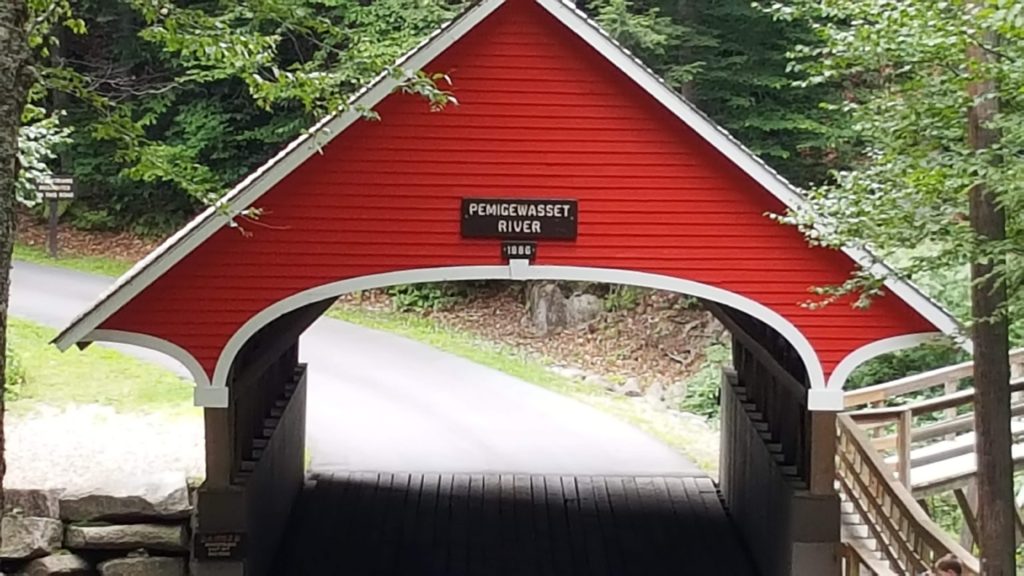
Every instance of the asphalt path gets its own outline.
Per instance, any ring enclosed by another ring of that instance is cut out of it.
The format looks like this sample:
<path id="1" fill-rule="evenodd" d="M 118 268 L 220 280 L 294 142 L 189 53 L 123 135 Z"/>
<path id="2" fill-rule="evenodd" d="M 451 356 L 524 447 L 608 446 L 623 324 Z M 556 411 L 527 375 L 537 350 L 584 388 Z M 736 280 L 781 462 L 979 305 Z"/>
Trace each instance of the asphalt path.
<path id="1" fill-rule="evenodd" d="M 307 434 L 311 472 L 332 473 L 347 471 L 486 472 L 513 472 L 538 474 L 653 475 L 697 473 L 694 465 L 675 451 L 641 431 L 588 406 L 481 365 L 398 336 L 323 317 L 311 326 L 300 340 L 300 357 L 309 364 Z M 111 278 L 16 261 L 12 275 L 10 315 L 61 329 L 94 301 L 112 282 Z M 175 360 L 147 349 L 117 344 L 112 347 L 166 367 L 187 378 L 187 372 Z"/>

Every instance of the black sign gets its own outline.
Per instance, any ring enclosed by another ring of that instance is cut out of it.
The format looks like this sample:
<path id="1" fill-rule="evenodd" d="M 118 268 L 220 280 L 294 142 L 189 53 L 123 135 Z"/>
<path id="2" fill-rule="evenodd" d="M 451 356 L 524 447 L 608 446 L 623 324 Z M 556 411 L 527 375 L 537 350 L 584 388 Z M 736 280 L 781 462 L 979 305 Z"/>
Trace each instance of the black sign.
<path id="1" fill-rule="evenodd" d="M 504 260 L 519 259 L 526 259 L 532 262 L 536 258 L 537 250 L 537 244 L 534 242 L 502 242 L 502 256 Z"/>
<path id="2" fill-rule="evenodd" d="M 464 198 L 462 202 L 461 235 L 468 238 L 541 239 L 575 239 L 577 235 L 577 204 L 576 200 Z"/>
<path id="3" fill-rule="evenodd" d="M 199 560 L 244 560 L 244 533 L 198 533 L 196 537 L 196 555 Z"/>
<path id="4" fill-rule="evenodd" d="M 74 198 L 74 179 L 69 176 L 59 176 L 55 175 L 44 178 L 37 183 L 36 190 L 42 199 L 53 200 L 68 200 Z"/>

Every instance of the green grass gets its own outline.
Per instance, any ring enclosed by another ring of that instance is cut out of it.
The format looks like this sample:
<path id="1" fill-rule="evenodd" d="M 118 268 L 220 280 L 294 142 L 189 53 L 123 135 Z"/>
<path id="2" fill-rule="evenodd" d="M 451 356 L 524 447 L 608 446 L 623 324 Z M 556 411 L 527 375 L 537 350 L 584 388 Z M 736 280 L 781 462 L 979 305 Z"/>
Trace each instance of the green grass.
<path id="1" fill-rule="evenodd" d="M 108 257 L 90 256 L 61 256 L 55 260 L 50 257 L 45 249 L 39 247 L 16 244 L 14 248 L 13 258 L 17 260 L 67 268 L 99 275 L 115 277 L 120 276 L 132 266 L 133 262 Z"/>
<path id="2" fill-rule="evenodd" d="M 704 470 L 713 473 L 717 470 L 717 461 L 713 454 L 717 447 L 701 447 L 683 426 L 666 415 L 659 413 L 641 400 L 624 397 L 578 380 L 564 377 L 548 369 L 543 362 L 510 347 L 482 341 L 470 334 L 442 326 L 429 318 L 406 313 L 334 307 L 327 311 L 326 316 L 363 326 L 400 335 L 497 370 L 538 386 L 583 402 L 634 425 L 683 453 Z"/>
<path id="3" fill-rule="evenodd" d="M 192 384 L 169 371 L 110 349 L 95 345 L 83 351 L 72 349 L 62 353 L 49 342 L 57 333 L 48 328 L 21 319 L 9 318 L 8 331 L 9 346 L 18 359 L 25 378 L 24 384 L 8 392 L 8 407 L 15 411 L 27 411 L 40 404 L 62 407 L 71 405 L 96 404 L 110 406 L 121 412 L 170 412 L 183 415 L 197 413 L 198 409 L 192 408 Z"/>

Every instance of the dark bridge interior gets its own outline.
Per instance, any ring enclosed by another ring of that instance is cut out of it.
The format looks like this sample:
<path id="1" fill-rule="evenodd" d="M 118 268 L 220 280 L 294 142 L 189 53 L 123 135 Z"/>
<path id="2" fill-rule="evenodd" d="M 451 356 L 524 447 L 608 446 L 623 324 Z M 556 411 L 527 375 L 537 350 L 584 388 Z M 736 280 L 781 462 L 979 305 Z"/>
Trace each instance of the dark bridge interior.
<path id="1" fill-rule="evenodd" d="M 740 576 L 755 575 L 748 557 L 722 507 L 717 490 L 708 477 L 614 477 L 458 474 L 420 474 L 358 473 L 316 479 L 299 497 L 274 574 L 294 576 L 359 575 L 430 575 L 445 576 L 562 575 L 631 576 L 697 574 Z"/>

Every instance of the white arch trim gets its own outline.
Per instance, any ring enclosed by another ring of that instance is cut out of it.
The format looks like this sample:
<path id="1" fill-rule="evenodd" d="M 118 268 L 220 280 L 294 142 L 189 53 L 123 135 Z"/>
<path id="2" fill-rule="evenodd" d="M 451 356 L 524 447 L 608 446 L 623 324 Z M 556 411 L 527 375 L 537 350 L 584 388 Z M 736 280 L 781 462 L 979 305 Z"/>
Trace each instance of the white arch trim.
<path id="1" fill-rule="evenodd" d="M 842 391 L 849 377 L 854 370 L 866 362 L 880 355 L 913 347 L 941 338 L 944 334 L 940 332 L 927 332 L 910 334 L 886 338 L 861 346 L 843 358 L 833 371 L 828 380 L 827 389 Z"/>
<path id="2" fill-rule="evenodd" d="M 522 280 L 553 280 L 599 282 L 631 285 L 681 293 L 716 302 L 742 311 L 764 322 L 776 330 L 792 344 L 805 364 L 812 389 L 823 391 L 825 387 L 824 373 L 819 358 L 807 338 L 789 321 L 773 310 L 747 297 L 703 283 L 662 275 L 626 270 L 571 266 L 531 265 L 525 260 L 512 260 L 508 266 L 465 266 L 418 269 L 370 275 L 330 283 L 306 290 L 279 301 L 256 314 L 232 335 L 222 352 L 215 367 L 212 388 L 224 391 L 210 397 L 225 402 L 217 405 L 203 404 L 209 407 L 223 407 L 227 405 L 227 383 L 232 364 L 244 344 L 262 328 L 277 318 L 300 307 L 351 292 L 402 284 L 443 281 L 503 279 Z M 840 393 L 839 402 L 825 402 L 813 395 L 809 397 L 809 408 L 816 410 L 840 410 L 842 405 Z"/>
<path id="3" fill-rule="evenodd" d="M 222 403 L 226 406 L 227 400 L 226 390 L 220 390 L 213 387 L 206 372 L 196 358 L 185 349 L 169 341 L 154 336 L 127 331 L 104 329 L 97 329 L 91 331 L 82 342 L 102 341 L 126 344 L 146 348 L 160 352 L 180 362 L 190 374 L 195 382 L 194 399 L 195 405 L 200 406 Z"/>

